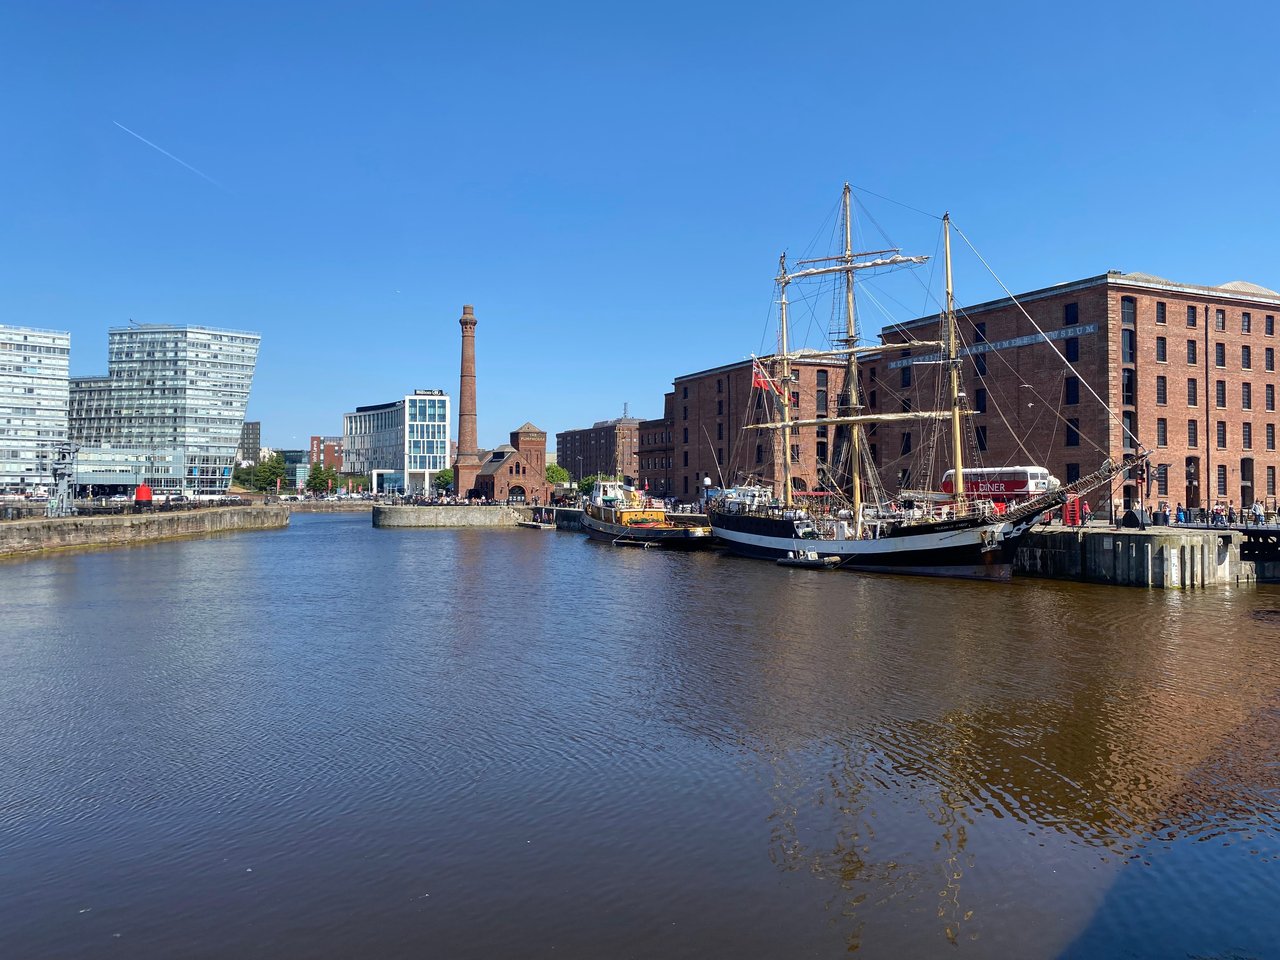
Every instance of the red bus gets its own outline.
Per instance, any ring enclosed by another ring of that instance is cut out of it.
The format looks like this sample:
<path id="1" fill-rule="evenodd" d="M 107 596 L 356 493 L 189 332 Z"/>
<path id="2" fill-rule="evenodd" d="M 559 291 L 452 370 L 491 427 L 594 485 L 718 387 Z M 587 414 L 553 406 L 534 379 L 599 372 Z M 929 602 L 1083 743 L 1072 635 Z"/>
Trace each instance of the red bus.
<path id="1" fill-rule="evenodd" d="M 1031 498 L 1056 489 L 1061 485 L 1045 468 L 1033 466 L 1012 466 L 996 468 L 966 468 L 963 473 L 965 493 L 989 498 L 997 502 L 1007 502 Z M 954 492 L 954 470 L 948 470 L 942 478 L 942 491 L 949 494 Z"/>

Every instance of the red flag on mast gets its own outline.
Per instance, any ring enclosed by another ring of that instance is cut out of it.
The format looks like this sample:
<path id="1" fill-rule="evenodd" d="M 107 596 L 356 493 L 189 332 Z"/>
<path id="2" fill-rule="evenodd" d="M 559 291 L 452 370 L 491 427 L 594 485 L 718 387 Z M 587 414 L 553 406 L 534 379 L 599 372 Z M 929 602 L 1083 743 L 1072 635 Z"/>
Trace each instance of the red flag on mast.
<path id="1" fill-rule="evenodd" d="M 753 370 L 752 387 L 755 388 L 772 390 L 776 394 L 781 395 L 781 390 L 775 382 L 767 376 L 762 366 L 759 361 L 753 358 Z"/>

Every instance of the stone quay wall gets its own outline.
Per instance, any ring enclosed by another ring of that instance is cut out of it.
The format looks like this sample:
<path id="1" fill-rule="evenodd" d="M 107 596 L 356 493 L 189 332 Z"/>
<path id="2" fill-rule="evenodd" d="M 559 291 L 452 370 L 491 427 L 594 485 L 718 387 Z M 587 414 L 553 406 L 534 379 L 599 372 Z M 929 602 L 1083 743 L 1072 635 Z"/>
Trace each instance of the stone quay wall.
<path id="1" fill-rule="evenodd" d="M 51 550 L 85 547 L 119 546 L 219 533 L 284 528 L 289 523 L 289 512 L 283 505 L 211 508 L 185 511 L 131 514 L 115 516 L 77 516 L 62 518 L 43 518 L 0 523 L 0 558 L 28 556 Z"/>
<path id="2" fill-rule="evenodd" d="M 515 527 L 517 522 L 529 518 L 520 513 L 518 509 L 502 505 L 476 506 L 470 505 L 403 506 L 378 504 L 373 507 L 372 514 L 372 525 L 377 528 L 445 528 L 468 527 Z"/>
<path id="3" fill-rule="evenodd" d="M 1129 586 L 1181 589 L 1255 581 L 1254 564 L 1241 562 L 1241 533 L 1229 530 L 1218 531 L 1160 527 L 1143 530 L 1052 529 L 1031 531 L 1020 542 L 1014 564 L 1015 575 Z"/>

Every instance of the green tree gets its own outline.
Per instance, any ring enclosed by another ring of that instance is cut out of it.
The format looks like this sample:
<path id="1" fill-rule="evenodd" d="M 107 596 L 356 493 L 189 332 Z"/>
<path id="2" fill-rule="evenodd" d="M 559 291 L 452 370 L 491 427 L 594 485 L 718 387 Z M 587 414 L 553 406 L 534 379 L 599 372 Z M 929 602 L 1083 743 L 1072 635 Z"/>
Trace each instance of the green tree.
<path id="1" fill-rule="evenodd" d="M 578 484 L 578 489 L 583 496 L 590 496 L 594 485 L 599 479 L 605 479 L 603 474 L 598 474 L 583 478 Z"/>
<path id="2" fill-rule="evenodd" d="M 305 488 L 308 492 L 317 493 L 325 492 L 327 488 L 327 483 L 322 464 L 314 461 L 311 465 L 305 484 Z"/>
<path id="3" fill-rule="evenodd" d="M 270 458 L 261 462 L 254 472 L 253 486 L 260 491 L 269 491 L 274 492 L 278 479 L 284 478 L 286 471 L 286 466 L 282 452 L 277 452 Z"/>
<path id="4" fill-rule="evenodd" d="M 237 467 L 233 468 L 232 483 L 235 486 L 244 489 L 255 489 L 255 468 L 251 467 Z"/>
<path id="5" fill-rule="evenodd" d="M 546 467 L 545 476 L 546 482 L 553 485 L 569 482 L 571 478 L 569 472 L 563 467 L 558 464 L 551 464 Z"/>
<path id="6" fill-rule="evenodd" d="M 452 469 L 446 468 L 439 471 L 434 475 L 433 482 L 434 486 L 439 490 L 444 491 L 451 487 L 454 481 L 454 475 Z"/>

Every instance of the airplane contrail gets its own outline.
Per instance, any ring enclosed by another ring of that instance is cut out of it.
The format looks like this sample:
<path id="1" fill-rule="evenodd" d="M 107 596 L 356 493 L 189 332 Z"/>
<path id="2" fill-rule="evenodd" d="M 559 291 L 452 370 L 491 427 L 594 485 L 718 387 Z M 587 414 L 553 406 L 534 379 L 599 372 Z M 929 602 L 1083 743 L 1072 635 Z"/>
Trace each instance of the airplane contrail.
<path id="1" fill-rule="evenodd" d="M 225 192 L 231 193 L 227 188 L 206 174 L 133 131 L 127 127 L 113 120 L 113 124 L 133 136 L 137 139 L 158 151 L 204 179 Z"/>

